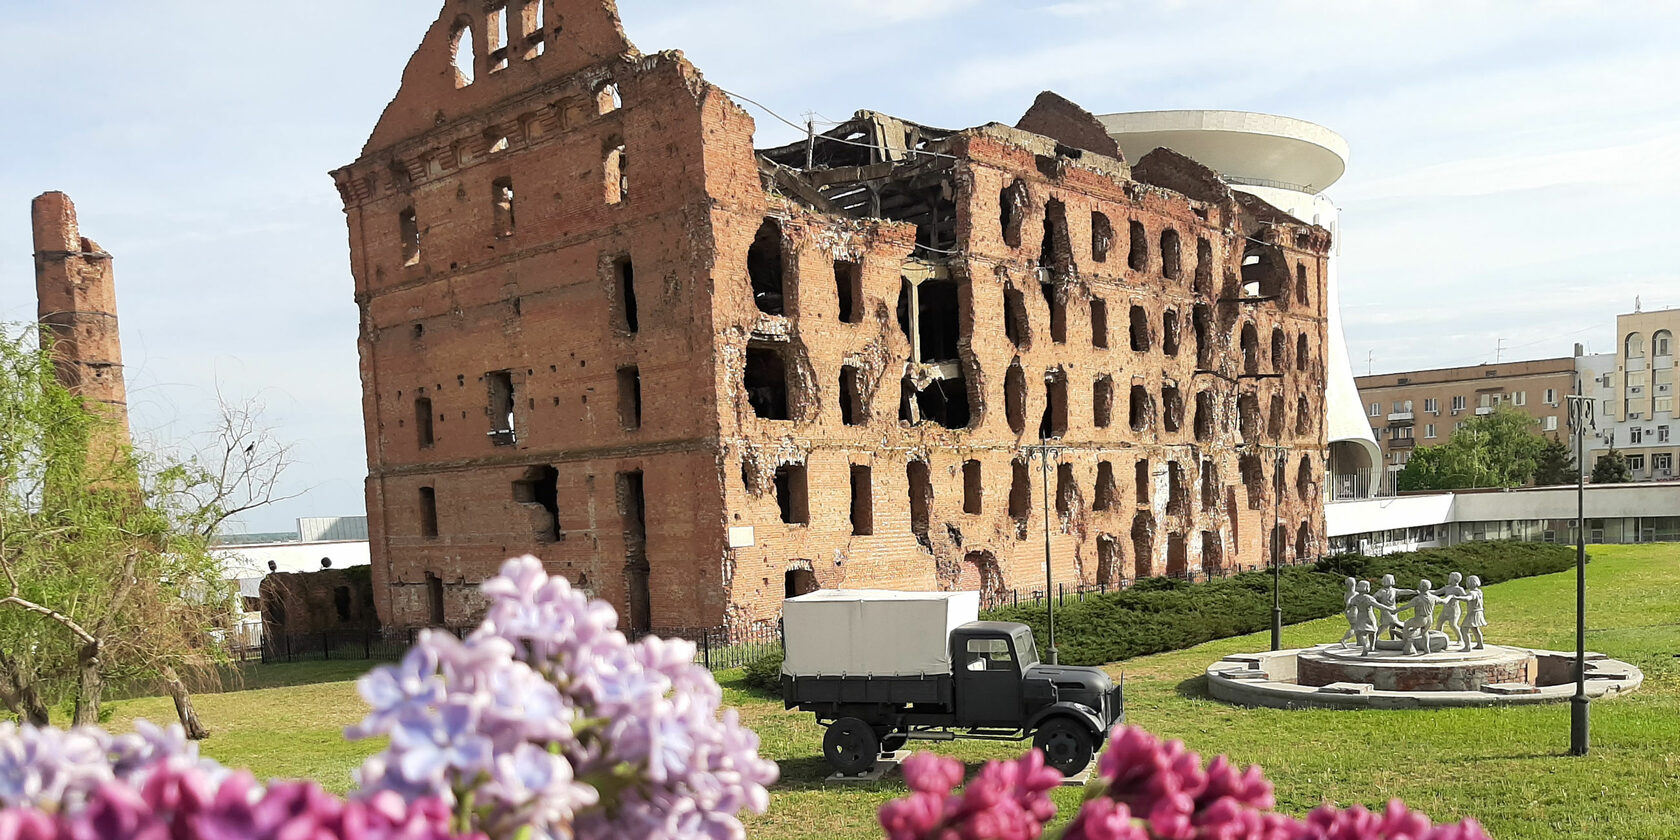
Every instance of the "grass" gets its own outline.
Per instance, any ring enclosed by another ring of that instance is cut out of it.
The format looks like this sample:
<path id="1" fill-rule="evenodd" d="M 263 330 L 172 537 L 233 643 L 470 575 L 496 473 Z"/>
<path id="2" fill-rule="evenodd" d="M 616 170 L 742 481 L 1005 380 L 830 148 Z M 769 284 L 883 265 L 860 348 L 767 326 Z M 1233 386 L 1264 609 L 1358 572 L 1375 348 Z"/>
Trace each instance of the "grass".
<path id="1" fill-rule="evenodd" d="M 1566 756 L 1570 715 L 1567 704 L 1489 709 L 1366 711 L 1243 709 L 1207 699 L 1202 672 L 1209 662 L 1225 654 L 1266 647 L 1265 633 L 1234 638 L 1109 666 L 1126 677 L 1129 720 L 1164 737 L 1181 738 L 1206 757 L 1225 752 L 1238 764 L 1259 763 L 1276 785 L 1280 810 L 1301 814 L 1323 801 L 1377 805 L 1396 795 L 1441 822 L 1474 815 L 1498 838 L 1680 838 L 1680 600 L 1680 545 L 1596 546 L 1588 570 L 1588 646 L 1644 669 L 1646 685 L 1634 695 L 1593 703 L 1592 753 L 1583 759 Z M 363 713 L 350 682 L 309 683 L 315 679 L 348 680 L 363 664 L 334 662 L 271 666 L 246 682 L 281 686 L 197 698 L 202 716 L 215 731 L 204 752 L 230 765 L 251 767 L 258 776 L 308 776 L 337 791 L 348 787 L 350 770 L 378 744 L 345 744 L 338 732 Z M 744 688 L 739 671 L 720 675 L 726 700 L 763 739 L 763 753 L 779 762 L 784 778 L 774 789 L 769 813 L 747 819 L 749 836 L 764 838 L 879 838 L 873 812 L 880 803 L 905 793 L 895 777 L 866 786 L 823 786 L 828 770 L 819 757 L 822 731 L 811 718 Z M 1489 637 L 1494 642 L 1563 649 L 1573 647 L 1574 575 L 1563 572 L 1488 587 Z M 973 763 L 1019 755 L 1021 745 L 961 742 L 930 747 Z M 1284 644 L 1298 646 L 1338 638 L 1343 628 L 1334 617 L 1285 628 Z M 135 716 L 169 719 L 168 700 L 151 698 L 121 702 L 110 726 L 119 731 Z M 1055 793 L 1064 815 L 1075 809 L 1081 792 L 1071 787 Z"/>

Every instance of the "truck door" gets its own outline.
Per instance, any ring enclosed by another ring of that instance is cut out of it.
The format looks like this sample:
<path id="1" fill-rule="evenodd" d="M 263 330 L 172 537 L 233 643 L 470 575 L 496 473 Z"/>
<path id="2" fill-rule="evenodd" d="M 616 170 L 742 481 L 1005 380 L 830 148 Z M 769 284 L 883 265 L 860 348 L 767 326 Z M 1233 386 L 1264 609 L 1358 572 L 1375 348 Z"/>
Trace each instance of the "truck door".
<path id="1" fill-rule="evenodd" d="M 955 676 L 957 723 L 966 726 L 984 726 L 999 725 L 1013 728 L 1021 725 L 1022 711 L 1021 672 L 1010 641 L 1007 637 L 968 637 L 961 650 L 962 658 Z"/>

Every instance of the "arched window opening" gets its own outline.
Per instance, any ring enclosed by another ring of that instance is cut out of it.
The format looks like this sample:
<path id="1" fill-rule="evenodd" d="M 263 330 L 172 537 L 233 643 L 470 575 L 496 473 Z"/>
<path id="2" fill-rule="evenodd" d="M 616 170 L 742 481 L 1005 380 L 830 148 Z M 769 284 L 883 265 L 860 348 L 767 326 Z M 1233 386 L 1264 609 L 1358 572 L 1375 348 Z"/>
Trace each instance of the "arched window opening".
<path id="1" fill-rule="evenodd" d="M 1668 330 L 1660 330 L 1653 334 L 1652 344 L 1652 356 L 1669 356 L 1672 352 L 1672 333 Z"/>
<path id="2" fill-rule="evenodd" d="M 1287 525 L 1279 523 L 1272 530 L 1272 536 L 1270 548 L 1270 564 L 1281 566 L 1289 564 L 1289 530 Z"/>
<path id="3" fill-rule="evenodd" d="M 1005 334 L 1008 340 L 1017 348 L 1026 349 L 1031 346 L 1031 329 L 1024 301 L 1024 293 L 1014 288 L 1005 288 L 1003 293 Z"/>
<path id="4" fill-rule="evenodd" d="M 1309 348 L 1307 333 L 1303 332 L 1298 337 L 1296 346 L 1295 361 L 1297 371 L 1308 371 L 1311 356 Z"/>
<path id="5" fill-rule="evenodd" d="M 1166 511 L 1169 515 L 1181 515 L 1187 513 L 1189 509 L 1189 491 L 1183 468 L 1177 460 L 1169 460 L 1167 464 L 1168 496 Z"/>
<path id="6" fill-rule="evenodd" d="M 1009 514 L 1015 525 L 1016 539 L 1025 539 L 1027 535 L 1027 525 L 1030 517 L 1032 489 L 1027 461 L 1023 458 L 1018 457 L 1012 460 L 1012 474 L 1009 501 Z"/>
<path id="7" fill-rule="evenodd" d="M 1274 328 L 1271 337 L 1271 361 L 1274 371 L 1281 374 L 1288 368 L 1288 348 L 1286 336 L 1281 328 Z"/>
<path id="8" fill-rule="evenodd" d="M 1193 307 L 1192 322 L 1196 356 L 1196 367 L 1200 370 L 1211 370 L 1214 348 L 1212 338 L 1212 318 L 1210 305 L 1203 303 L 1198 303 Z"/>
<path id="9" fill-rule="evenodd" d="M 1309 296 L 1307 272 L 1305 264 L 1297 261 L 1296 282 L 1296 302 L 1301 305 L 1306 306 L 1309 302 Z"/>
<path id="10" fill-rule="evenodd" d="M 1154 401 L 1147 388 L 1141 385 L 1135 385 L 1131 387 L 1130 397 L 1129 416 L 1131 428 L 1135 431 L 1142 431 L 1153 428 L 1155 421 L 1155 406 Z"/>
<path id="11" fill-rule="evenodd" d="M 1213 294 L 1213 283 L 1214 269 L 1211 244 L 1208 239 L 1198 237 L 1194 282 L 1194 291 L 1201 294 L 1209 295 Z"/>
<path id="12" fill-rule="evenodd" d="M 1249 510 L 1264 510 L 1266 502 L 1266 485 L 1264 467 L 1259 456 L 1252 454 L 1244 454 L 1239 457 L 1239 470 L 1244 484 Z"/>
<path id="13" fill-rule="evenodd" d="M 1168 535 L 1167 546 L 1167 576 L 1171 578 L 1190 579 L 1187 561 L 1187 550 L 1185 537 L 1182 533 L 1174 532 Z"/>
<path id="14" fill-rule="evenodd" d="M 1147 270 L 1149 257 L 1148 252 L 1149 245 L 1146 230 L 1143 224 L 1135 219 L 1129 222 L 1130 243 L 1128 258 L 1128 265 L 1131 270 L 1141 272 Z"/>
<path id="15" fill-rule="evenodd" d="M 1200 476 L 1202 505 L 1203 511 L 1214 512 L 1218 511 L 1220 486 L 1216 464 L 1212 458 L 1201 460 L 1200 469 Z"/>
<path id="16" fill-rule="evenodd" d="M 1299 436 L 1307 436 L 1311 433 L 1315 425 L 1311 413 L 1309 400 L 1304 395 L 1297 398 L 1297 419 L 1295 433 Z"/>
<path id="17" fill-rule="evenodd" d="M 1297 562 L 1304 562 L 1315 555 L 1316 551 L 1312 530 L 1308 522 L 1304 521 L 1299 524 L 1296 537 L 1295 557 Z"/>
<path id="18" fill-rule="evenodd" d="M 473 32 L 470 24 L 458 23 L 453 39 L 451 58 L 454 69 L 455 88 L 460 89 L 473 84 L 475 77 L 475 60 Z"/>
<path id="19" fill-rule="evenodd" d="M 1197 441 L 1202 442 L 1211 441 L 1215 422 L 1215 411 L 1214 394 L 1210 391 L 1203 390 L 1197 394 L 1194 418 L 1194 435 Z"/>
<path id="20" fill-rule="evenodd" d="M 930 468 L 926 461 L 914 460 L 908 463 L 906 469 L 911 517 L 911 529 L 918 542 L 931 549 L 929 530 L 930 513 L 933 500 L 933 491 L 931 483 Z"/>
<path id="21" fill-rule="evenodd" d="M 1184 412 L 1184 403 L 1179 388 L 1172 384 L 1165 384 L 1162 389 L 1163 428 L 1168 432 L 1177 432 L 1181 428 Z"/>
<path id="22" fill-rule="evenodd" d="M 1083 511 L 1082 502 L 1072 463 L 1059 463 L 1057 467 L 1056 504 L 1058 514 L 1064 521 Z"/>
<path id="23" fill-rule="evenodd" d="M 1135 500 L 1137 504 L 1150 504 L 1153 481 L 1149 459 L 1138 459 L 1134 465 L 1134 478 Z"/>
<path id="24" fill-rule="evenodd" d="M 1250 322 L 1245 324 L 1242 330 L 1240 339 L 1243 362 L 1243 374 L 1253 376 L 1260 374 L 1259 347 L 1256 326 Z"/>
<path id="25" fill-rule="evenodd" d="M 1169 309 L 1163 312 L 1162 319 L 1162 353 L 1167 356 L 1176 356 L 1180 348 L 1180 323 L 1177 311 Z"/>
<path id="26" fill-rule="evenodd" d="M 1271 441 L 1276 442 L 1282 438 L 1286 421 L 1284 398 L 1280 395 L 1274 394 L 1271 398 L 1269 406 L 1267 436 Z"/>
<path id="27" fill-rule="evenodd" d="M 494 236 L 499 237 L 511 237 L 515 230 L 515 193 L 512 178 L 497 178 L 492 184 Z"/>
<path id="28" fill-rule="evenodd" d="M 1122 551 L 1118 540 L 1109 534 L 1099 534 L 1097 538 L 1097 551 L 1098 559 L 1096 583 L 1103 587 L 1117 586 L 1120 582 L 1119 578 L 1121 565 L 1123 561 Z"/>
<path id="29" fill-rule="evenodd" d="M 617 85 L 607 79 L 597 84 L 594 91 L 598 113 L 605 114 L 614 112 L 622 108 L 622 99 Z"/>
<path id="30" fill-rule="evenodd" d="M 1016 179 L 1007 187 L 1000 192 L 999 203 L 999 216 L 1000 229 L 1006 245 L 1012 248 L 1020 248 L 1024 211 L 1027 205 L 1028 197 L 1026 186 L 1020 179 Z"/>
<path id="31" fill-rule="evenodd" d="M 1642 337 L 1638 332 L 1628 334 L 1625 341 L 1626 358 L 1641 358 L 1644 354 Z"/>
<path id="32" fill-rule="evenodd" d="M 784 598 L 791 598 L 817 591 L 819 587 L 815 574 L 809 569 L 800 568 L 787 570 L 784 575 Z"/>
<path id="33" fill-rule="evenodd" d="M 757 232 L 747 254 L 747 269 L 754 301 L 759 311 L 773 315 L 784 315 L 784 265 L 782 229 L 775 219 L 766 218 Z"/>
<path id="34" fill-rule="evenodd" d="M 1182 278 L 1182 266 L 1180 237 L 1177 231 L 1171 228 L 1167 228 L 1161 233 L 1160 242 L 1163 274 L 1166 278 L 1176 280 Z"/>
<path id="35" fill-rule="evenodd" d="M 1310 455 L 1303 455 L 1299 464 L 1296 481 L 1298 497 L 1303 501 L 1309 500 L 1313 483 L 1313 474 Z"/>
<path id="36" fill-rule="evenodd" d="M 1043 221 L 1043 234 L 1038 262 L 1041 268 L 1048 269 L 1058 276 L 1064 276 L 1072 272 L 1074 265 L 1073 255 L 1065 205 L 1060 200 L 1051 198 L 1046 204 Z"/>
<path id="37" fill-rule="evenodd" d="M 1098 463 L 1097 472 L 1092 509 L 1098 511 L 1107 511 L 1116 505 L 1118 493 L 1117 486 L 1111 462 L 1105 460 Z"/>
<path id="38" fill-rule="evenodd" d="M 1068 426 L 1067 374 L 1059 368 L 1045 374 L 1046 395 L 1046 404 L 1041 423 L 1039 434 L 1040 439 L 1053 439 L 1065 436 Z"/>
<path id="39" fill-rule="evenodd" d="M 1150 350 L 1152 339 L 1148 313 L 1142 306 L 1135 305 L 1130 308 L 1130 346 L 1133 351 L 1142 352 Z"/>
<path id="40" fill-rule="evenodd" d="M 508 11 L 504 4 L 488 12 L 486 24 L 487 43 L 489 51 L 487 55 L 488 72 L 495 73 L 504 70 L 508 65 Z"/>
<path id="41" fill-rule="evenodd" d="M 1139 513 L 1134 519 L 1132 530 L 1134 565 L 1134 579 L 1142 580 L 1153 576 L 1153 541 L 1155 528 L 1153 517 L 1147 513 Z"/>
<path id="42" fill-rule="evenodd" d="M 615 137 L 606 142 L 604 157 L 604 196 L 607 204 L 618 204 L 627 199 L 629 191 L 629 181 L 625 143 L 620 139 Z"/>
<path id="43" fill-rule="evenodd" d="M 1017 435 L 1024 433 L 1026 403 L 1026 386 L 1023 369 L 1017 359 L 1007 370 L 1005 380 L 1005 399 L 1006 417 L 1010 430 Z"/>
<path id="44" fill-rule="evenodd" d="M 1093 425 L 1097 428 L 1108 428 L 1111 422 L 1113 395 L 1113 382 L 1111 377 L 1105 375 L 1096 379 L 1093 385 Z"/>
<path id="45" fill-rule="evenodd" d="M 1093 212 L 1091 221 L 1092 241 L 1092 261 L 1100 263 L 1106 262 L 1109 252 L 1112 247 L 1114 236 L 1112 224 L 1108 217 L 1100 212 Z"/>
<path id="46" fill-rule="evenodd" d="M 1258 396 L 1252 394 L 1243 394 L 1238 397 L 1237 402 L 1239 417 L 1239 437 L 1243 443 L 1255 443 L 1259 442 L 1260 424 L 1260 412 Z"/>
<path id="47" fill-rule="evenodd" d="M 1223 568 L 1222 546 L 1218 534 L 1211 531 L 1202 531 L 1200 536 L 1201 540 L 1201 556 L 1203 575 L 1208 579 L 1220 574 Z"/>

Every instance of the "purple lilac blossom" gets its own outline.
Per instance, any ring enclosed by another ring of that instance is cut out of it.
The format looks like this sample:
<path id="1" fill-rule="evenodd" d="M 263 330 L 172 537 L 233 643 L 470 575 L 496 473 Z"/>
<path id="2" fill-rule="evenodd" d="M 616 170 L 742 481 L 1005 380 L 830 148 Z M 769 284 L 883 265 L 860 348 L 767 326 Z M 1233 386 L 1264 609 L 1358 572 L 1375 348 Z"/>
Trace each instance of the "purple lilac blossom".
<path id="1" fill-rule="evenodd" d="M 404 660 L 364 677 L 359 688 L 373 710 L 349 737 L 390 736 L 390 747 L 367 761 L 357 775 L 364 791 L 435 796 L 467 812 L 472 825 L 499 839 L 530 828 L 534 837 L 744 837 L 737 813 L 765 810 L 777 766 L 757 756 L 758 737 L 740 724 L 734 710 L 720 712 L 721 692 L 707 670 L 695 664 L 692 643 L 648 638 L 631 645 L 617 629 L 613 608 L 573 589 L 563 577 L 550 577 L 537 559 L 528 557 L 508 561 L 482 588 L 490 603 L 483 624 L 463 642 L 441 632 L 424 632 Z"/>
<path id="2" fill-rule="evenodd" d="M 70 730 L 0 722 L 0 808 L 33 808 L 50 813 L 78 811 L 94 791 L 112 780 L 137 785 L 161 762 L 177 768 L 196 767 L 217 778 L 229 772 L 214 762 L 199 757 L 196 744 L 187 740 L 181 726 L 160 727 L 140 719 L 134 732 L 115 737 L 97 727 L 79 727 Z"/>

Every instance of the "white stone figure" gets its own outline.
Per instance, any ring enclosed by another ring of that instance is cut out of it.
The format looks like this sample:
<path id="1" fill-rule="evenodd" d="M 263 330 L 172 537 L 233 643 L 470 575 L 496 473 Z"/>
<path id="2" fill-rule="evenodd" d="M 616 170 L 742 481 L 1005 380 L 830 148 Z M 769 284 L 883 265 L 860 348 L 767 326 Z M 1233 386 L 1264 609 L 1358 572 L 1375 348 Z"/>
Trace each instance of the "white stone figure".
<path id="1" fill-rule="evenodd" d="M 1482 627 L 1486 626 L 1484 610 L 1484 596 L 1478 576 L 1472 575 L 1468 579 L 1468 591 L 1463 596 L 1454 596 L 1456 600 L 1462 602 L 1462 612 L 1459 628 L 1462 644 L 1461 651 L 1472 651 L 1472 635 L 1474 639 L 1474 649 L 1485 649 Z"/>
<path id="2" fill-rule="evenodd" d="M 1352 600 L 1356 594 L 1356 579 L 1350 576 L 1344 579 L 1344 616 L 1349 624 L 1349 628 L 1337 643 L 1347 648 L 1349 641 L 1355 638 L 1355 632 L 1354 628 L 1355 620 L 1351 605 Z"/>
<path id="3" fill-rule="evenodd" d="M 1416 595 L 1414 590 L 1396 587 L 1394 575 L 1386 573 L 1381 580 L 1382 586 L 1372 593 L 1378 602 L 1390 608 L 1397 608 L 1398 598 L 1403 595 Z M 1379 640 L 1386 631 L 1392 639 L 1399 639 L 1400 622 L 1395 612 L 1384 612 L 1379 617 L 1377 636 Z"/>
<path id="4" fill-rule="evenodd" d="M 1363 656 L 1368 655 L 1375 646 L 1377 631 L 1376 611 L 1384 611 L 1392 614 L 1393 608 L 1382 604 L 1370 594 L 1370 582 L 1358 580 L 1355 594 L 1347 601 L 1350 621 L 1350 629 L 1354 634 Z"/>
<path id="5" fill-rule="evenodd" d="M 1422 654 L 1430 654 L 1430 638 L 1431 626 L 1435 620 L 1435 608 L 1446 601 L 1432 592 L 1432 583 L 1426 579 L 1422 579 L 1415 594 L 1400 610 L 1411 608 L 1414 614 L 1402 624 L 1403 655 L 1410 655 L 1414 653 L 1413 637 L 1422 638 Z"/>
<path id="6" fill-rule="evenodd" d="M 1456 641 L 1463 642 L 1463 636 L 1459 627 L 1461 616 L 1460 602 L 1467 591 L 1460 585 L 1463 578 L 1459 572 L 1451 572 L 1446 585 L 1431 592 L 1441 597 L 1444 607 L 1434 626 L 1434 631 L 1442 631 L 1444 626 L 1460 637 Z"/>

